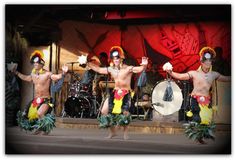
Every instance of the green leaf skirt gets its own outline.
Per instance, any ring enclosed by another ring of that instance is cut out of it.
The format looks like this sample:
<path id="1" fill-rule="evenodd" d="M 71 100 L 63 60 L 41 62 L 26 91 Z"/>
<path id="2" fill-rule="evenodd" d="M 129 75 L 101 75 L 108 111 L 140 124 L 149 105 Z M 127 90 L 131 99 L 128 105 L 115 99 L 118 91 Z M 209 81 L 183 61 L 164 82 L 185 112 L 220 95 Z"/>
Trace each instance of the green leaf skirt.
<path id="1" fill-rule="evenodd" d="M 103 115 L 99 117 L 98 116 L 99 127 L 102 128 L 106 128 L 118 125 L 121 126 L 126 126 L 130 124 L 128 123 L 130 123 L 132 119 L 130 113 L 128 116 L 121 114 L 109 114 L 107 115 Z"/>
<path id="2" fill-rule="evenodd" d="M 17 122 L 19 126 L 22 130 L 29 131 L 37 130 L 38 131 L 42 131 L 48 134 L 49 133 L 52 131 L 55 126 L 55 116 L 51 114 L 47 114 L 41 119 L 39 119 L 29 120 L 26 116 L 24 112 L 19 111 L 17 114 Z"/>

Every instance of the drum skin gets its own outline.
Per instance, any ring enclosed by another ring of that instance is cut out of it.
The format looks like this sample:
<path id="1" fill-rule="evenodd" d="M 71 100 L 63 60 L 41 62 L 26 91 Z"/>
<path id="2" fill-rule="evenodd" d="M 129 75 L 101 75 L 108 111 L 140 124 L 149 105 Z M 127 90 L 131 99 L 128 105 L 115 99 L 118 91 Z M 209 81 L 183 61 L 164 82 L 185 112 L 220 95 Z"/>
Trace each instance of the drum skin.
<path id="1" fill-rule="evenodd" d="M 170 81 L 173 92 L 173 100 L 171 101 L 164 101 L 163 98 L 164 94 L 168 84 L 168 81 L 166 80 L 158 82 L 157 82 L 152 91 L 152 94 L 151 99 L 153 108 L 158 112 L 163 115 L 170 115 L 174 113 L 180 109 L 183 101 L 183 96 L 181 90 L 177 84 L 173 81 L 172 80 Z"/>
<path id="2" fill-rule="evenodd" d="M 70 116 L 71 117 L 81 117 L 81 114 L 89 113 L 90 109 L 91 109 L 91 105 L 89 101 L 86 97 L 72 97 L 74 96 L 70 97 L 66 100 L 65 105 L 65 110 L 66 114 Z"/>
<path id="3" fill-rule="evenodd" d="M 79 104 L 79 99 L 76 97 L 72 96 L 68 98 L 65 103 L 65 110 L 66 114 L 70 116 L 71 117 L 77 117 L 79 112 L 80 112 L 81 108 Z"/>

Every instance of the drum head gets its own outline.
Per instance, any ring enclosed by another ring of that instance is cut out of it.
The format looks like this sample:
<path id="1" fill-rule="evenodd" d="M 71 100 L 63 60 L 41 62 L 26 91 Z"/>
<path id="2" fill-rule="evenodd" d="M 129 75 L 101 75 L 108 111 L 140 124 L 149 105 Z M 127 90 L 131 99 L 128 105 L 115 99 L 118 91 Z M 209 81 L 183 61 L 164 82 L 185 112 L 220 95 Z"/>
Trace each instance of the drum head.
<path id="1" fill-rule="evenodd" d="M 151 101 L 152 99 L 152 105 L 154 109 L 158 112 L 163 115 L 168 115 L 172 114 L 180 109 L 183 101 L 183 96 L 181 90 L 178 86 L 174 81 L 170 81 L 171 87 L 173 91 L 173 99 L 170 101 L 164 101 L 163 99 L 167 86 L 169 82 L 166 80 L 164 81 L 158 82 L 153 89 L 152 94 Z"/>
<path id="2" fill-rule="evenodd" d="M 91 105 L 89 101 L 86 97 L 70 97 L 66 100 L 65 105 L 65 110 L 66 114 L 70 116 L 71 117 L 88 118 L 90 115 Z"/>
<path id="3" fill-rule="evenodd" d="M 65 110 L 66 114 L 70 116 L 71 117 L 79 117 L 79 113 L 81 112 L 81 107 L 80 103 L 79 98 L 75 97 L 71 96 L 73 97 L 70 97 L 66 100 L 65 105 Z"/>

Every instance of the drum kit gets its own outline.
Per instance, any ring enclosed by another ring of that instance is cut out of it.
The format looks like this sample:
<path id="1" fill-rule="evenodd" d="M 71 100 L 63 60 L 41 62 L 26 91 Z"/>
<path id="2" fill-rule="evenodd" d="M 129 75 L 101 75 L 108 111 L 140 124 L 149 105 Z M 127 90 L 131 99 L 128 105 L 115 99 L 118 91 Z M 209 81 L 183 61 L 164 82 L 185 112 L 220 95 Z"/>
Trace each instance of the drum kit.
<path id="1" fill-rule="evenodd" d="M 93 95 L 92 92 L 92 83 L 85 84 L 81 83 L 81 79 L 82 79 L 79 74 L 78 74 L 73 71 L 73 67 L 74 63 L 79 63 L 77 62 L 69 62 L 71 63 L 67 63 L 72 65 L 72 71 L 69 72 L 70 76 L 70 81 L 68 84 L 68 97 L 65 102 L 64 105 L 64 110 L 62 116 L 62 117 L 67 116 L 71 117 L 72 118 L 96 118 L 99 106 L 100 106 L 99 98 L 96 97 L 99 95 Z"/>
<path id="2" fill-rule="evenodd" d="M 73 62 L 72 65 L 71 79 L 69 85 L 69 92 L 68 97 L 64 105 L 64 110 L 66 114 L 70 117 L 83 118 L 96 118 L 99 113 L 99 107 L 102 102 L 97 100 L 102 100 L 103 95 L 93 94 L 92 88 L 94 88 L 92 82 L 87 85 L 80 84 L 81 79 L 79 75 L 73 72 L 73 64 L 77 62 Z M 151 104 L 154 110 L 165 116 L 166 115 L 170 115 L 180 110 L 181 106 L 183 102 L 183 94 L 178 84 L 174 81 L 170 79 L 167 79 L 162 81 L 156 83 L 156 84 L 152 90 L 151 99 Z M 114 82 L 105 83 L 105 81 L 100 81 L 99 86 L 101 90 L 105 88 L 114 87 Z M 167 87 L 171 87 L 171 96 L 172 96 L 170 100 L 166 100 L 163 96 L 165 96 Z"/>

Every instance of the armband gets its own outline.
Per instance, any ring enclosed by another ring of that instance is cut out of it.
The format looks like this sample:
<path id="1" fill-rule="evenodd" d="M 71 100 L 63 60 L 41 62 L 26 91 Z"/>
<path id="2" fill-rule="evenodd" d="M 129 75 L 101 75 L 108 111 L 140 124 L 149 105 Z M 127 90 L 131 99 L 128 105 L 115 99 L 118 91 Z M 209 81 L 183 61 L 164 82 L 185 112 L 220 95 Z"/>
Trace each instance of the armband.
<path id="1" fill-rule="evenodd" d="M 132 66 L 132 69 L 131 67 L 130 72 L 134 72 L 133 71 L 134 66 Z"/>
<path id="2" fill-rule="evenodd" d="M 187 71 L 187 73 L 189 77 L 189 79 L 192 79 L 192 77 Z"/>

